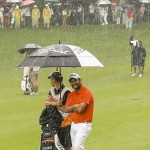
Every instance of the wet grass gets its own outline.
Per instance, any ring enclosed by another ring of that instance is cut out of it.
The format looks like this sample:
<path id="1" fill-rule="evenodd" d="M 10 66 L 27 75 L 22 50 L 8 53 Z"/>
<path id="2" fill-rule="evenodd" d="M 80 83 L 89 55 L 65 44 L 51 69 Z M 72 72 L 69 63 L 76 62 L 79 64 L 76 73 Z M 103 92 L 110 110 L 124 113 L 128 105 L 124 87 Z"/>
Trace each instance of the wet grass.
<path id="1" fill-rule="evenodd" d="M 50 87 L 50 83 L 47 79 L 48 75 L 56 69 L 54 68 L 44 68 L 40 70 L 39 79 L 39 87 L 40 91 L 38 96 L 24 96 L 20 88 L 20 85 L 23 69 L 17 69 L 17 65 L 22 61 L 24 55 L 20 55 L 16 50 L 25 44 L 30 43 L 36 43 L 42 46 L 54 44 L 59 42 L 69 44 L 81 46 L 89 51 L 99 59 L 104 64 L 105 68 L 62 68 L 62 72 L 64 76 L 64 83 L 69 86 L 67 79 L 68 75 L 73 72 L 77 72 L 81 75 L 84 85 L 90 88 L 94 95 L 95 99 L 95 108 L 93 126 L 93 130 L 86 143 L 86 150 L 149 150 L 150 148 L 149 139 L 150 125 L 150 83 L 149 79 L 150 73 L 150 50 L 149 46 L 150 28 L 146 23 L 140 26 L 136 25 L 132 31 L 125 30 L 123 26 L 110 25 L 106 26 L 68 26 L 65 30 L 61 27 L 54 27 L 50 30 L 39 29 L 35 30 L 31 29 L 22 29 L 18 30 L 10 29 L 0 29 L 0 36 L 1 41 L 0 52 L 0 93 L 0 116 L 1 120 L 0 127 L 0 149 L 7 150 L 7 149 L 16 150 L 35 150 L 39 149 L 39 143 L 41 130 L 38 122 L 39 116 L 44 106 L 44 101 Z M 140 39 L 142 40 L 147 51 L 147 55 L 145 71 L 142 78 L 134 77 L 133 79 L 130 75 L 130 48 L 128 42 L 132 32 L 136 39 Z"/>

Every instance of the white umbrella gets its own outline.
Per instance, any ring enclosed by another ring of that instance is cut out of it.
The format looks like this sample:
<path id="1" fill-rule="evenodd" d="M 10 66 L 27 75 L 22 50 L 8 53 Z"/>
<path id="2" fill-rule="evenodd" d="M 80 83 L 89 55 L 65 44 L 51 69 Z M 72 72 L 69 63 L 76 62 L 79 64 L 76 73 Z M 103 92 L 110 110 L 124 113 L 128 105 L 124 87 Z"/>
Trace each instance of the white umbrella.
<path id="1" fill-rule="evenodd" d="M 6 2 L 14 3 L 18 3 L 23 1 L 21 0 L 6 0 Z"/>
<path id="2" fill-rule="evenodd" d="M 98 0 L 96 4 L 99 5 L 110 5 L 112 3 L 108 0 Z"/>
<path id="3" fill-rule="evenodd" d="M 83 49 L 77 46 L 62 44 L 57 44 L 55 45 L 54 45 L 43 47 L 39 49 L 38 49 L 29 55 L 18 67 L 28 67 L 32 66 L 47 67 L 104 67 L 103 65 L 96 57 L 86 50 Z"/>
<path id="4" fill-rule="evenodd" d="M 139 0 L 139 2 L 144 3 L 150 3 L 150 0 Z"/>

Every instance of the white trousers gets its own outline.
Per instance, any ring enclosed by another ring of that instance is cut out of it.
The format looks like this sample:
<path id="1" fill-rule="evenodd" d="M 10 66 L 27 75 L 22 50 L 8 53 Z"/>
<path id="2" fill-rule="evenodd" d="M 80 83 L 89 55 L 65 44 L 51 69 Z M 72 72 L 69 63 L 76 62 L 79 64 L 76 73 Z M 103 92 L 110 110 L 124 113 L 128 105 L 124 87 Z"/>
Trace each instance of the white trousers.
<path id="1" fill-rule="evenodd" d="M 76 123 L 72 122 L 71 127 L 71 132 L 70 130 L 71 135 L 72 145 L 73 150 L 85 150 L 84 145 L 86 140 L 90 133 L 92 129 L 92 123 L 86 122 L 88 123 L 80 123 L 74 124 Z"/>

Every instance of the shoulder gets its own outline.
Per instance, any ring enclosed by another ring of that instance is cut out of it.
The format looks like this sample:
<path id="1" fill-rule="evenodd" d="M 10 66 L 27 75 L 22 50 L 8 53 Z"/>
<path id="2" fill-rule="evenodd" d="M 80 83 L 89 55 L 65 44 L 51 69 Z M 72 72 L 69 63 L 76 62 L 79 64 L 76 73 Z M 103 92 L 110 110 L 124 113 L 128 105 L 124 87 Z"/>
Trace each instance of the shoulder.
<path id="1" fill-rule="evenodd" d="M 87 87 L 83 86 L 81 88 L 81 92 L 91 92 Z"/>
<path id="2" fill-rule="evenodd" d="M 66 91 L 70 91 L 71 93 L 71 91 L 68 87 L 64 87 L 65 92 Z"/>

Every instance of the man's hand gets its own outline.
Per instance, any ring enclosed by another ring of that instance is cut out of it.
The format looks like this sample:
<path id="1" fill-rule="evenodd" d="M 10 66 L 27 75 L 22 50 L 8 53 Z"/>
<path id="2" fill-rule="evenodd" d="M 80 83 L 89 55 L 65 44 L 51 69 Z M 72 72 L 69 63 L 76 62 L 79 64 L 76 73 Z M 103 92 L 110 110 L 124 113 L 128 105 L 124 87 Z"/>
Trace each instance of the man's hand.
<path id="1" fill-rule="evenodd" d="M 52 95 L 49 95 L 46 99 L 46 101 L 54 101 L 54 97 L 53 99 Z"/>
<path id="2" fill-rule="evenodd" d="M 83 103 L 78 104 L 73 105 L 74 107 L 74 112 L 79 114 L 83 112 L 84 112 L 88 105 L 89 104 Z"/>
<path id="3" fill-rule="evenodd" d="M 46 107 L 50 105 L 50 103 L 47 99 L 45 102 L 45 105 Z"/>

